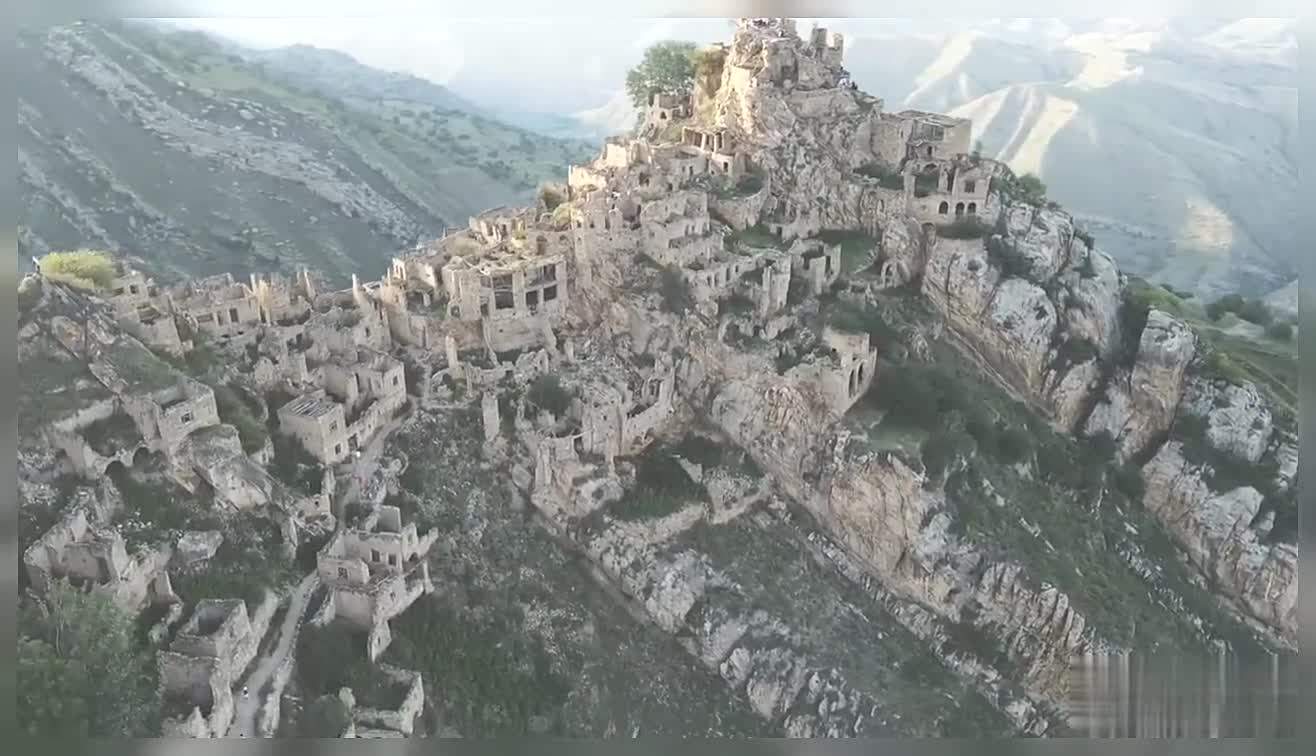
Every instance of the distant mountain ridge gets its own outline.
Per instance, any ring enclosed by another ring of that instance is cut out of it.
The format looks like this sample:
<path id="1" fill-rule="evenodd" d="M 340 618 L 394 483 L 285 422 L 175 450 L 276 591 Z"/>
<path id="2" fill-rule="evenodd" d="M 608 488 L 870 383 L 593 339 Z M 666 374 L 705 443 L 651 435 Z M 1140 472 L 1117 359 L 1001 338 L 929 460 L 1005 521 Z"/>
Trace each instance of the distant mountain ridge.
<path id="1" fill-rule="evenodd" d="M 151 23 L 119 22 L 104 24 L 79 23 L 21 37 L 18 44 L 19 259 L 21 267 L 31 256 L 53 249 L 93 246 L 140 258 L 165 279 L 238 270 L 292 270 L 305 265 L 343 283 L 352 273 L 379 270 L 396 251 L 490 207 L 528 201 L 541 181 L 563 177 L 569 164 L 585 159 L 594 149 L 586 142 L 551 138 L 495 120 L 436 84 L 414 77 L 370 69 L 345 54 L 308 47 L 256 52 L 196 31 L 172 31 Z"/>

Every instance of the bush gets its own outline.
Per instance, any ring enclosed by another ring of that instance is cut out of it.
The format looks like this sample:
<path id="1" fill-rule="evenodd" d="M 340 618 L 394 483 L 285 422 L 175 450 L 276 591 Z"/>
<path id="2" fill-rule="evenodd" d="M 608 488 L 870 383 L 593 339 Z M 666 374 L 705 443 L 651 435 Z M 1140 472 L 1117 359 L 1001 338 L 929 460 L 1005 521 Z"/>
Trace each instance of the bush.
<path id="1" fill-rule="evenodd" d="M 549 183 L 543 183 L 539 190 L 539 198 L 543 203 L 547 211 L 552 212 L 554 211 L 567 200 L 567 190 L 559 184 Z"/>
<path id="2" fill-rule="evenodd" d="M 966 434 L 955 431 L 942 431 L 935 433 L 923 442 L 920 447 L 920 454 L 929 480 L 939 480 L 957 459 L 970 453 L 974 446 L 972 439 Z"/>
<path id="3" fill-rule="evenodd" d="M 1267 327 L 1266 333 L 1269 338 L 1279 341 L 1286 342 L 1291 341 L 1293 337 L 1293 327 L 1291 323 L 1287 322 L 1276 322 Z"/>
<path id="4" fill-rule="evenodd" d="M 41 258 L 38 264 L 41 274 L 47 278 L 81 288 L 106 289 L 112 284 L 116 277 L 115 266 L 107 252 L 92 250 L 77 250 L 62 252 L 52 252 Z"/>
<path id="5" fill-rule="evenodd" d="M 351 722 L 351 712 L 343 701 L 333 694 L 325 694 L 315 699 L 307 709 L 300 723 L 301 736 L 309 738 L 337 738 L 342 736 Z"/>
<path id="6" fill-rule="evenodd" d="M 1229 294 L 1207 305 L 1206 310 L 1208 317 L 1215 322 L 1226 314 L 1232 312 L 1242 319 L 1261 326 L 1269 326 L 1273 321 L 1273 315 L 1262 300 L 1248 299 L 1238 294 Z"/>
<path id="7" fill-rule="evenodd" d="M 532 384 L 527 394 L 527 398 L 532 404 L 550 412 L 556 417 L 562 417 L 569 409 L 573 397 L 562 385 L 558 377 L 552 374 L 539 376 Z"/>
<path id="8" fill-rule="evenodd" d="M 1030 173 L 1017 177 L 1015 184 L 1020 193 L 1020 199 L 1031 204 L 1037 205 L 1046 202 L 1047 187 L 1040 178 L 1033 174 Z"/>
<path id="9" fill-rule="evenodd" d="M 694 301 L 689 285 L 682 275 L 679 269 L 670 265 L 664 268 L 661 273 L 662 310 L 675 314 L 683 314 L 693 307 Z"/>
<path id="10" fill-rule="evenodd" d="M 242 397 L 238 388 L 221 385 L 214 388 L 215 399 L 221 422 L 235 427 L 238 431 L 243 451 L 248 454 L 253 454 L 262 449 L 268 436 L 268 430 L 253 412 L 250 406 Z"/>

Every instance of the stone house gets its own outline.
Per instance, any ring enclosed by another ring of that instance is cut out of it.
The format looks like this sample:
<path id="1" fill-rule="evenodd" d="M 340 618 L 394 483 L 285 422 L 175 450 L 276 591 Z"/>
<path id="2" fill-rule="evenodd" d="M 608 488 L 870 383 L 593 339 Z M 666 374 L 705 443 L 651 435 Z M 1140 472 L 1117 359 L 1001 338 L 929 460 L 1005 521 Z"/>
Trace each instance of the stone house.
<path id="1" fill-rule="evenodd" d="M 177 600 L 170 583 L 167 567 L 171 554 L 168 548 L 141 551 L 131 556 L 127 552 L 123 537 L 115 530 L 90 524 L 86 512 L 79 507 L 70 512 L 27 549 L 23 556 L 23 564 L 33 589 L 40 593 L 48 592 L 56 580 L 67 580 L 73 585 L 108 597 L 123 610 L 134 615 L 149 605 Z"/>
<path id="2" fill-rule="evenodd" d="M 171 294 L 174 310 L 197 330 L 222 340 L 244 335 L 262 321 L 262 311 L 260 297 L 247 285 L 234 280 L 231 274 L 221 274 L 181 286 Z"/>
<path id="3" fill-rule="evenodd" d="M 159 652 L 157 659 L 161 693 L 166 702 L 189 712 L 186 716 L 166 719 L 163 728 L 165 736 L 221 737 L 227 732 L 235 712 L 232 689 L 256 654 L 268 620 L 253 622 L 242 599 L 212 599 L 199 600 L 191 617 L 178 632 L 168 650 Z"/>
<path id="4" fill-rule="evenodd" d="M 344 354 L 335 354 L 315 372 L 323 386 L 307 392 L 280 407 L 278 415 L 282 432 L 296 438 L 311 455 L 328 464 L 342 462 L 367 443 L 384 423 L 406 402 L 405 368 L 401 362 L 383 353 L 360 348 Z"/>
<path id="5" fill-rule="evenodd" d="M 329 596 L 315 621 L 321 624 L 337 620 L 368 632 L 368 657 L 374 661 L 391 643 L 389 620 L 403 612 L 421 596 L 435 590 L 430 580 L 426 555 L 438 536 L 437 529 L 420 536 L 414 523 L 402 524 L 400 509 L 392 506 L 380 506 L 359 526 L 339 530 L 319 553 L 316 564 L 319 578 L 329 591 Z"/>

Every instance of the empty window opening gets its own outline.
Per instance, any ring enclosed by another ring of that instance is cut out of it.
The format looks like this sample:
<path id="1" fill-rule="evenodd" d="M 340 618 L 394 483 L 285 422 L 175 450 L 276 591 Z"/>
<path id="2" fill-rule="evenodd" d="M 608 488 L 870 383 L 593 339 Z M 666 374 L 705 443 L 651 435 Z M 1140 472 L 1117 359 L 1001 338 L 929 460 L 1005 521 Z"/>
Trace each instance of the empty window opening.
<path id="1" fill-rule="evenodd" d="M 967 212 L 970 214 L 976 214 L 976 202 L 970 202 L 967 206 Z"/>
<path id="2" fill-rule="evenodd" d="M 545 302 L 555 300 L 558 294 L 556 285 L 547 287 L 543 291 L 543 298 Z"/>
<path id="3" fill-rule="evenodd" d="M 949 203 L 945 201 L 940 203 L 938 210 L 938 214 L 942 215 L 946 215 L 949 211 Z"/>
<path id="4" fill-rule="evenodd" d="M 535 307 L 539 305 L 540 299 L 540 291 L 528 291 L 525 296 L 526 305 L 529 307 Z"/>
<path id="5" fill-rule="evenodd" d="M 371 561 L 377 562 L 381 562 L 381 553 L 377 550 L 371 549 Z"/>
<path id="6" fill-rule="evenodd" d="M 964 185 L 963 192 L 971 194 L 975 192 L 976 188 L 976 180 L 965 180 Z"/>
<path id="7" fill-rule="evenodd" d="M 964 214 L 965 206 L 966 205 L 962 202 L 956 204 L 955 209 L 955 216 L 958 218 Z"/>
<path id="8" fill-rule="evenodd" d="M 501 310 L 514 309 L 513 293 L 510 291 L 495 291 L 495 309 Z"/>

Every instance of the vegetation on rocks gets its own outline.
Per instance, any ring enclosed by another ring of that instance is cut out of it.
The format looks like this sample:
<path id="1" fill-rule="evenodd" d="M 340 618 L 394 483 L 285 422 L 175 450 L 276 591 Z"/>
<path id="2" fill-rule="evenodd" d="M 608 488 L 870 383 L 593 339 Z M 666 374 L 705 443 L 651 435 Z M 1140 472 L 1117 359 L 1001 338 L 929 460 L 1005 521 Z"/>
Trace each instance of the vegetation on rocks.
<path id="1" fill-rule="evenodd" d="M 54 252 L 44 255 L 38 262 L 42 275 L 52 280 L 82 289 L 107 289 L 113 282 L 116 276 L 114 263 L 107 252 L 85 249 L 76 251 Z"/>
<path id="2" fill-rule="evenodd" d="M 135 642 L 133 620 L 106 597 L 59 585 L 39 600 L 25 599 L 19 605 L 15 716 L 25 735 L 58 739 L 92 737 L 154 736 L 158 720 L 154 653 Z"/>

